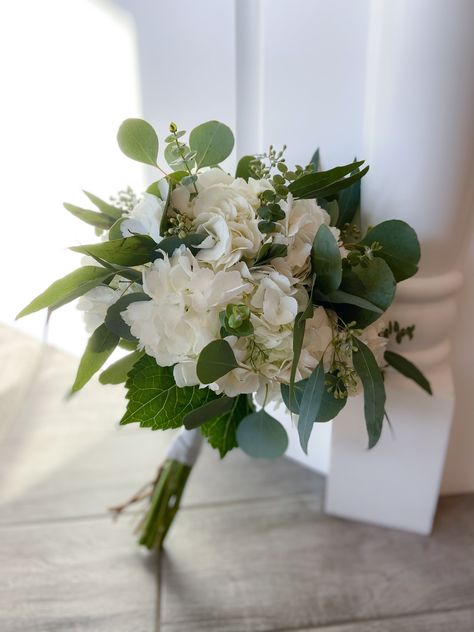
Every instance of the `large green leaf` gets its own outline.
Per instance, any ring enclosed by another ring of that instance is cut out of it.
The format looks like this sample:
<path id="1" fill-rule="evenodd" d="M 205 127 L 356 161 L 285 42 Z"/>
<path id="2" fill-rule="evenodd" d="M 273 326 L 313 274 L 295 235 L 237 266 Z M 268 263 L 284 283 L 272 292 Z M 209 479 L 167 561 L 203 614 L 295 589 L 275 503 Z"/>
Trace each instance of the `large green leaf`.
<path id="1" fill-rule="evenodd" d="M 388 309 L 394 299 L 396 286 L 396 282 L 390 269 L 382 258 L 374 258 L 365 266 L 359 265 L 344 271 L 341 286 L 341 290 L 353 296 L 357 296 L 368 301 L 384 312 Z M 365 327 L 379 318 L 379 313 L 365 307 L 345 303 L 338 306 L 336 311 L 343 318 L 345 322 L 356 321 L 359 327 Z"/>
<path id="2" fill-rule="evenodd" d="M 287 246 L 283 244 L 279 244 L 271 242 L 267 242 L 261 246 L 256 258 L 254 265 L 261 265 L 269 261 L 274 258 L 285 257 L 287 253 Z"/>
<path id="3" fill-rule="evenodd" d="M 118 131 L 117 140 L 120 148 L 125 155 L 137 161 L 155 166 L 157 165 L 157 160 L 159 144 L 158 138 L 154 129 L 149 123 L 141 119 L 130 118 L 125 120 L 121 125 Z"/>
<path id="4" fill-rule="evenodd" d="M 414 364 L 404 357 L 394 352 L 387 350 L 384 355 L 386 362 L 393 368 L 399 372 L 404 376 L 412 380 L 428 393 L 432 396 L 432 391 L 430 383 L 419 369 Z"/>
<path id="5" fill-rule="evenodd" d="M 168 256 L 172 256 L 175 250 L 183 244 L 193 252 L 197 251 L 195 250 L 207 236 L 206 234 L 191 233 L 182 238 L 174 235 L 172 236 L 166 237 L 160 241 L 157 247 L 159 250 L 165 252 Z"/>
<path id="6" fill-rule="evenodd" d="M 319 189 L 316 197 L 329 198 L 348 188 L 353 186 L 357 182 L 361 180 L 366 174 L 369 170 L 369 166 L 367 166 L 361 170 L 357 170 L 348 177 L 339 180 L 326 186 L 326 187 Z M 312 196 L 305 196 L 308 197 L 314 197 Z"/>
<path id="7" fill-rule="evenodd" d="M 91 336 L 88 342 L 84 353 L 80 361 L 75 381 L 71 389 L 73 393 L 81 389 L 102 366 L 114 350 L 119 342 L 119 337 L 107 329 L 107 327 L 103 324 L 96 329 Z"/>
<path id="8" fill-rule="evenodd" d="M 233 408 L 234 402 L 232 398 L 223 395 L 197 408 L 186 415 L 183 419 L 183 423 L 186 429 L 193 429 L 198 427 L 213 418 L 224 414 L 228 412 Z"/>
<path id="9" fill-rule="evenodd" d="M 303 312 L 299 312 L 295 318 L 293 332 L 293 356 L 290 374 L 289 389 L 289 398 L 292 402 L 294 398 L 294 389 L 296 373 L 301 353 L 305 330 L 305 321 L 313 317 L 314 308 L 310 299 L 307 306 Z"/>
<path id="10" fill-rule="evenodd" d="M 238 366 L 237 362 L 231 347 L 226 340 L 221 339 L 213 341 L 203 348 L 199 356 L 196 369 L 199 381 L 203 384 L 209 384 L 214 382 Z"/>
<path id="11" fill-rule="evenodd" d="M 325 385 L 326 387 L 323 391 L 319 409 L 316 416 L 315 422 L 319 423 L 329 421 L 335 418 L 346 404 L 347 398 L 336 399 L 327 389 L 328 382 L 334 383 L 336 379 L 333 375 L 326 373 L 325 378 Z M 306 379 L 295 383 L 294 388 L 295 398 L 290 403 L 289 390 L 289 386 L 285 384 L 281 384 L 281 392 L 283 401 L 289 410 L 295 414 L 299 414 L 302 396 L 308 380 Z"/>
<path id="12" fill-rule="evenodd" d="M 207 439 L 210 445 L 219 451 L 221 458 L 229 451 L 237 446 L 236 430 L 242 419 L 252 411 L 252 407 L 249 402 L 247 395 L 242 394 L 232 399 L 232 406 L 229 410 L 205 423 L 201 427 L 201 432 Z"/>
<path id="13" fill-rule="evenodd" d="M 196 152 L 196 165 L 198 169 L 207 166 L 217 165 L 227 158 L 232 151 L 234 144 L 234 137 L 230 128 L 224 124 L 214 120 L 202 124 L 192 130 L 189 137 L 189 141 L 191 150 Z"/>
<path id="14" fill-rule="evenodd" d="M 385 260 L 389 266 L 397 282 L 399 282 L 412 276 L 417 272 L 420 258 L 420 245 L 415 231 L 406 223 L 400 220 L 388 220 L 377 225 L 371 229 L 359 243 L 363 245 L 370 246 L 375 242 L 379 243 L 382 249 L 374 252 L 374 255 Z"/>
<path id="15" fill-rule="evenodd" d="M 115 221 L 115 219 L 102 213 L 100 213 L 87 209 L 82 208 L 68 203 L 63 203 L 64 208 L 77 218 L 86 223 L 95 227 L 106 230 L 110 228 Z"/>
<path id="16" fill-rule="evenodd" d="M 150 427 L 155 430 L 162 429 L 176 428 L 182 425 L 184 417 L 190 412 L 217 397 L 210 389 L 195 386 L 179 388 L 173 379 L 173 367 L 160 367 L 152 357 L 145 355 L 132 368 L 126 383 L 128 404 L 126 412 L 120 423 L 124 425 L 130 423 L 138 423 L 143 427 Z"/>
<path id="17" fill-rule="evenodd" d="M 325 171 L 307 174 L 293 181 L 288 188 L 291 193 L 297 198 L 306 198 L 327 197 L 324 193 L 328 187 L 336 183 L 346 183 L 341 185 L 341 189 L 353 183 L 349 179 L 344 177 L 351 173 L 356 168 L 361 166 L 364 161 L 356 163 L 352 163 Z"/>
<path id="18" fill-rule="evenodd" d="M 307 453 L 309 439 L 315 422 L 317 417 L 325 389 L 325 374 L 322 361 L 316 367 L 307 381 L 304 389 L 299 408 L 298 431 L 301 446 L 304 452 Z"/>
<path id="19" fill-rule="evenodd" d="M 129 325 L 122 318 L 121 313 L 125 311 L 130 304 L 140 301 L 147 301 L 151 300 L 149 296 L 142 292 L 135 292 L 121 297 L 108 308 L 105 319 L 105 324 L 107 328 L 121 338 L 128 340 L 135 340 L 135 337 L 131 334 Z"/>
<path id="20" fill-rule="evenodd" d="M 107 202 L 95 195 L 90 192 L 84 190 L 83 192 L 96 207 L 103 213 L 112 218 L 117 219 L 123 215 L 123 210 Z"/>
<path id="21" fill-rule="evenodd" d="M 99 382 L 102 384 L 119 384 L 125 382 L 130 371 L 136 362 L 144 356 L 145 352 L 143 351 L 133 351 L 133 352 L 121 358 L 112 364 L 99 375 Z"/>
<path id="22" fill-rule="evenodd" d="M 288 436 L 283 426 L 263 409 L 252 413 L 243 418 L 237 428 L 236 436 L 239 447 L 250 456 L 257 458 L 273 459 L 282 456 L 286 450 L 288 445 Z"/>
<path id="23" fill-rule="evenodd" d="M 356 338 L 352 338 L 357 350 L 352 354 L 354 367 L 361 380 L 364 393 L 364 412 L 369 440 L 369 448 L 374 447 L 380 438 L 385 410 L 385 402 L 386 398 L 384 384 L 382 374 L 373 354 L 369 348 L 361 341 Z"/>
<path id="24" fill-rule="evenodd" d="M 379 315 L 383 313 L 381 309 L 366 299 L 348 293 L 342 290 L 336 290 L 328 294 L 324 294 L 319 292 L 313 292 L 313 296 L 316 302 L 320 303 L 341 304 L 353 305 L 374 312 Z"/>
<path id="25" fill-rule="evenodd" d="M 338 194 L 338 203 L 339 213 L 337 223 L 336 225 L 341 228 L 346 224 L 352 224 L 360 206 L 361 181 L 357 180 L 354 184 L 342 190 Z M 355 169 L 356 173 L 359 169 Z"/>
<path id="26" fill-rule="evenodd" d="M 255 160 L 255 156 L 251 155 L 244 155 L 239 161 L 237 165 L 235 176 L 237 178 L 242 178 L 247 181 L 251 177 L 256 177 L 251 167 L 251 161 Z"/>
<path id="27" fill-rule="evenodd" d="M 155 241 L 150 237 L 146 235 L 135 235 L 133 236 L 94 244 L 72 247 L 71 250 L 92 256 L 97 256 L 109 263 L 128 266 L 136 266 L 153 261 L 160 256 L 157 252 L 158 247 Z"/>
<path id="28" fill-rule="evenodd" d="M 81 296 L 98 285 L 111 278 L 114 273 L 109 270 L 96 266 L 84 266 L 70 273 L 64 277 L 56 281 L 30 303 L 17 315 L 17 319 L 45 308 L 55 309 L 56 304 L 60 302 L 63 305 Z"/>
<path id="29" fill-rule="evenodd" d="M 337 290 L 341 282 L 342 276 L 342 263 L 340 251 L 335 238 L 330 229 L 327 225 L 322 224 L 317 231 L 312 247 L 311 254 L 312 272 L 316 275 L 315 280 L 315 287 L 325 293 L 329 293 Z"/>

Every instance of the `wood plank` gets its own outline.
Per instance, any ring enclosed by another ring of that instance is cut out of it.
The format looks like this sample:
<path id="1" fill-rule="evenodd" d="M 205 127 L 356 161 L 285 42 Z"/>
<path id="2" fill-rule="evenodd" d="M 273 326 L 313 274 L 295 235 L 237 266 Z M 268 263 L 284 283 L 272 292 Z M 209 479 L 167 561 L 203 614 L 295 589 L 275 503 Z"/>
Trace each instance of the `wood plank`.
<path id="1" fill-rule="evenodd" d="M 124 524 L 112 530 L 105 520 L 92 520 L 73 523 L 67 522 L 50 525 L 2 529 L 0 541 L 0 565 L 2 577 L 2 589 L 0 593 L 0 630 L 7 632 L 56 632 L 60 631 L 83 632 L 151 632 L 155 630 L 157 589 L 156 558 L 142 553 L 131 545 L 127 526 Z"/>
<path id="2" fill-rule="evenodd" d="M 446 498 L 442 500 L 434 535 L 426 537 L 348 522 L 324 516 L 317 501 L 310 495 L 208 509 L 191 509 L 183 511 L 170 534 L 166 551 L 162 559 L 162 624 L 164 632 L 212 632 L 261 632 L 310 628 L 359 619 L 374 619 L 441 610 L 474 608 L 474 496 Z"/>
<path id="3" fill-rule="evenodd" d="M 474 609 L 467 610 L 455 610 L 451 611 L 385 619 L 373 621 L 362 621 L 339 625 L 333 625 L 315 628 L 305 628 L 286 630 L 281 630 L 278 632 L 472 632 L 474 629 Z"/>

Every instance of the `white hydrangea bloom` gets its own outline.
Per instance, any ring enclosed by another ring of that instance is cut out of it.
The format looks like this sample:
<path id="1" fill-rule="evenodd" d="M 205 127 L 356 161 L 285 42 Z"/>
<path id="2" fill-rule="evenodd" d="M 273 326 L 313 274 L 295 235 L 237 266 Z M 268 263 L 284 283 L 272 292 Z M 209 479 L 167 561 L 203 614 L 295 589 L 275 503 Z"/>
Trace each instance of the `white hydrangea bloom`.
<path id="1" fill-rule="evenodd" d="M 270 183 L 264 180 L 259 181 L 250 179 L 248 183 L 241 178 L 236 179 L 219 169 L 211 169 L 199 175 L 196 184 L 198 195 L 191 197 L 192 185 L 176 187 L 172 195 L 172 207 L 193 219 L 193 230 L 207 236 L 200 246 L 200 252 L 196 255 L 198 260 L 208 262 L 214 269 L 227 269 L 242 259 L 250 259 L 256 256 L 264 239 L 258 228 L 259 219 L 256 212 L 260 205 L 258 194 L 267 188 L 271 187 Z"/>
<path id="2" fill-rule="evenodd" d="M 278 235 L 277 242 L 286 244 L 288 248 L 286 260 L 292 271 L 293 275 L 303 277 L 308 275 L 311 249 L 314 239 L 319 228 L 323 224 L 330 225 L 330 216 L 325 210 L 318 206 L 315 199 L 308 199 L 294 200 L 290 193 L 285 201 L 281 201 L 280 206 L 287 217 L 279 222 L 282 232 Z M 329 227 L 337 241 L 341 233 L 336 227 Z"/>
<path id="3" fill-rule="evenodd" d="M 157 259 L 143 274 L 143 289 L 153 300 L 132 303 L 123 314 L 124 320 L 130 325 L 132 334 L 138 338 L 140 348 L 144 348 L 147 354 L 153 356 L 161 366 L 168 366 L 196 361 L 202 348 L 219 336 L 219 313 L 229 302 L 238 302 L 250 288 L 237 270 L 229 271 L 215 271 L 208 267 L 200 266 L 198 260 L 183 246 L 170 257 L 166 256 L 162 259 Z M 175 371 L 181 382 L 189 380 L 192 375 L 192 367 L 187 364 Z"/>
<path id="4" fill-rule="evenodd" d="M 129 212 L 127 217 L 120 225 L 120 229 L 123 237 L 128 237 L 137 234 L 149 235 L 156 243 L 160 242 L 162 238 L 160 234 L 160 225 L 165 207 L 165 202 L 153 194 L 148 193 L 144 193 L 142 198 L 133 209 Z"/>

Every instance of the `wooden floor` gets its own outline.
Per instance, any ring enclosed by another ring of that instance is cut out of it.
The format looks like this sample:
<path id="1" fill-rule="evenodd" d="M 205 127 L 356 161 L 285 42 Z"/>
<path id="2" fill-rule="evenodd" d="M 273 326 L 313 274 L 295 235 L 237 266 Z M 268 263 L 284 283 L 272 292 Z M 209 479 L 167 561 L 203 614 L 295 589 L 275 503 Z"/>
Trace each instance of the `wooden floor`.
<path id="1" fill-rule="evenodd" d="M 0 632 L 312 632 L 474 632 L 474 496 L 449 497 L 440 502 L 434 533 L 428 538 L 330 518 L 322 513 L 323 479 L 287 460 L 270 463 L 253 461 L 236 451 L 221 463 L 214 452 L 206 448 L 190 479 L 184 505 L 160 558 L 137 549 L 132 534 L 134 516 L 113 523 L 105 508 L 125 499 L 153 475 L 171 435 L 116 424 L 123 407 L 121 387 L 101 387 L 95 382 L 68 403 L 63 400 L 74 374 L 76 360 L 49 348 L 42 353 L 38 344 L 6 328 L 0 330 Z"/>

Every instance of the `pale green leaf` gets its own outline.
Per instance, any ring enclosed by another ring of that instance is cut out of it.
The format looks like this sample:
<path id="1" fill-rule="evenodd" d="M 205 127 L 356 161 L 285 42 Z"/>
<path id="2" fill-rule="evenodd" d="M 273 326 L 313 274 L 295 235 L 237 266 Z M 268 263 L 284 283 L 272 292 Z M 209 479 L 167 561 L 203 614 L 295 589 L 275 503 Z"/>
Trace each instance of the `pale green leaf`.
<path id="1" fill-rule="evenodd" d="M 133 352 L 121 358 L 112 364 L 99 375 L 99 382 L 102 384 L 119 384 L 125 382 L 130 371 L 136 362 L 144 356 L 145 352 L 143 351 L 133 351 Z"/>
<path id="2" fill-rule="evenodd" d="M 284 427 L 276 420 L 262 409 L 260 411 L 252 413 L 243 418 L 237 428 L 236 436 L 239 447 L 250 456 L 257 458 L 274 459 L 283 455 L 288 447 L 288 437 Z"/>
<path id="3" fill-rule="evenodd" d="M 234 144 L 234 137 L 230 128 L 224 124 L 214 120 L 202 124 L 192 130 L 190 134 L 189 141 L 191 150 L 196 152 L 196 165 L 198 169 L 207 166 L 217 165 L 227 158 L 232 151 Z"/>
<path id="4" fill-rule="evenodd" d="M 125 155 L 137 161 L 154 166 L 156 166 L 159 146 L 158 138 L 154 129 L 149 123 L 141 119 L 130 118 L 125 120 L 121 125 L 118 131 L 117 140 L 120 148 Z"/>
<path id="5" fill-rule="evenodd" d="M 103 365 L 116 347 L 119 341 L 119 337 L 107 329 L 107 327 L 103 324 L 94 331 L 88 342 L 84 353 L 80 361 L 75 381 L 72 387 L 72 393 L 79 391 Z"/>

